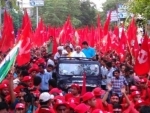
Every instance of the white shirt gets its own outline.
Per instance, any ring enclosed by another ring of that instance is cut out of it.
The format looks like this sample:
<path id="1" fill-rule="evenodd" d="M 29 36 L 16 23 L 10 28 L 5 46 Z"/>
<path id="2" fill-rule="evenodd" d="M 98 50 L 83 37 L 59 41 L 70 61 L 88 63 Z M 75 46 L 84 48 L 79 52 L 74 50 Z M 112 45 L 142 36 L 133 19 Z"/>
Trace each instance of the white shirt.
<path id="1" fill-rule="evenodd" d="M 112 67 L 108 72 L 107 75 L 107 84 L 109 84 L 110 83 L 113 76 L 113 71 L 116 69 Z"/>
<path id="2" fill-rule="evenodd" d="M 71 57 L 86 57 L 84 53 L 83 52 L 77 53 L 75 50 L 71 55 Z"/>
<path id="3" fill-rule="evenodd" d="M 103 77 L 107 77 L 106 76 L 108 72 L 108 69 L 106 67 L 102 66 L 101 67 L 101 72 Z M 102 83 L 101 81 L 102 85 L 108 85 L 106 83 L 106 79 L 103 79 L 102 77 Z"/>
<path id="4" fill-rule="evenodd" d="M 16 88 L 20 82 L 19 78 L 17 78 L 13 80 L 14 88 Z"/>
<path id="5" fill-rule="evenodd" d="M 54 55 L 54 59 L 57 60 L 58 60 L 59 57 L 62 57 L 62 54 L 61 56 L 58 52 Z"/>
<path id="6" fill-rule="evenodd" d="M 47 65 L 51 64 L 51 65 L 55 66 L 54 61 L 50 59 L 49 60 L 48 58 Z"/>

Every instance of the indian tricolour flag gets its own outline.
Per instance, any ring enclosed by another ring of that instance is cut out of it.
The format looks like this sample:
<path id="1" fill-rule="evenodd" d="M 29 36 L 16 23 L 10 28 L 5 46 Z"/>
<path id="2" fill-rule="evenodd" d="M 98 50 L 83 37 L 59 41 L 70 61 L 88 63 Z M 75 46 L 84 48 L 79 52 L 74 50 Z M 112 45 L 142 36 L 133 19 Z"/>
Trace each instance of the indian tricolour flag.
<path id="1" fill-rule="evenodd" d="M 6 76 L 14 63 L 18 53 L 18 50 L 20 46 L 21 42 L 19 42 L 16 46 L 15 45 L 13 49 L 12 47 L 12 49 L 3 60 L 0 64 L 0 82 L 2 82 L 2 81 Z"/>

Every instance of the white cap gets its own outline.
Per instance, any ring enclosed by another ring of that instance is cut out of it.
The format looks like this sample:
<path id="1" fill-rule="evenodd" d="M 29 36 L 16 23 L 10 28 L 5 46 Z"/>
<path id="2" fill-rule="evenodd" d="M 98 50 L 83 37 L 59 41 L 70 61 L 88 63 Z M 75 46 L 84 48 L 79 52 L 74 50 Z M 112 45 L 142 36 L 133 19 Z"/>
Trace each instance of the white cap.
<path id="1" fill-rule="evenodd" d="M 41 102 L 45 102 L 51 99 L 54 99 L 54 96 L 49 94 L 48 92 L 44 92 L 40 94 L 39 99 Z"/>
<path id="2" fill-rule="evenodd" d="M 63 46 L 59 46 L 58 45 L 57 50 L 63 50 Z"/>

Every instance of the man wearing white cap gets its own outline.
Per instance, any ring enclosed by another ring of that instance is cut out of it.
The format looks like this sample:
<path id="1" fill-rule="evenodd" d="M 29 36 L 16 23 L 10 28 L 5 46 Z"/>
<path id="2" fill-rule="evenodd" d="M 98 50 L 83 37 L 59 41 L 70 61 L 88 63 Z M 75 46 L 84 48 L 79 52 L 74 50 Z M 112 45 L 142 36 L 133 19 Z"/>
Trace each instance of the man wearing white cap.
<path id="1" fill-rule="evenodd" d="M 58 52 L 54 55 L 54 60 L 58 60 L 59 57 L 62 57 L 63 46 L 58 46 L 57 48 Z"/>
<path id="2" fill-rule="evenodd" d="M 54 99 L 54 96 L 49 94 L 48 92 L 43 92 L 44 93 L 41 93 L 40 97 L 39 95 L 40 108 L 37 109 L 36 113 L 43 113 L 41 112 L 48 113 L 55 113 L 53 108 L 52 107 L 52 101 L 50 101 Z"/>
<path id="3" fill-rule="evenodd" d="M 76 51 L 73 52 L 71 56 L 72 57 L 84 57 L 85 58 L 86 57 L 84 53 L 81 51 L 81 47 L 80 46 L 76 46 Z"/>

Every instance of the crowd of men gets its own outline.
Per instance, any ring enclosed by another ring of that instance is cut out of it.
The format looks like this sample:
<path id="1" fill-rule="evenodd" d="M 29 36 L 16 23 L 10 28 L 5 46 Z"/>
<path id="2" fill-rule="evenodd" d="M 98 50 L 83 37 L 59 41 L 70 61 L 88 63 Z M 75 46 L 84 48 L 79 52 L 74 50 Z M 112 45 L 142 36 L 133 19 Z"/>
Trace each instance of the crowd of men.
<path id="1" fill-rule="evenodd" d="M 62 45 L 57 48 L 57 53 L 53 54 L 51 53 L 47 53 L 47 48 L 45 47 L 31 49 L 32 57 L 29 63 L 21 67 L 16 66 L 11 69 L 7 76 L 0 85 L 0 113 L 150 113 L 150 94 L 150 87 L 148 74 L 141 77 L 138 77 L 134 71 L 131 56 L 127 51 L 125 62 L 121 62 L 116 52 L 112 50 L 104 54 L 101 52 L 98 53 L 94 48 L 90 47 L 85 40 L 82 44 L 82 48 L 79 46 L 73 47 L 73 45 L 69 43 Z M 101 66 L 101 74 L 102 78 L 101 83 L 101 87 L 96 87 L 90 92 L 85 92 L 82 96 L 81 93 L 82 87 L 75 83 L 72 83 L 70 90 L 66 92 L 60 89 L 57 85 L 57 78 L 56 73 L 57 62 L 60 57 L 80 57 L 91 58 L 100 62 Z"/>

